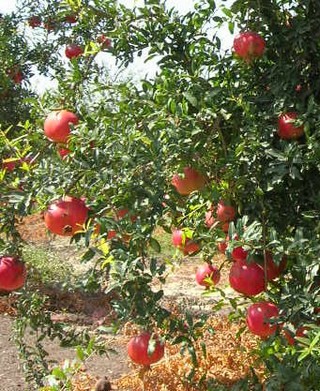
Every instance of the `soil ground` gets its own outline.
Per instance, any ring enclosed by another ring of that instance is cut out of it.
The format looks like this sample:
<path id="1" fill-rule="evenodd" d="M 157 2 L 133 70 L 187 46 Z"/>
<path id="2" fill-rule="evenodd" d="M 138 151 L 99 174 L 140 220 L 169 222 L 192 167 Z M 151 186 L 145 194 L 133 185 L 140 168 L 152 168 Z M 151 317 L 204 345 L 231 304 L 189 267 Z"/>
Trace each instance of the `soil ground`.
<path id="1" fill-rule="evenodd" d="M 1 353 L 0 358 L 0 382 L 2 391 L 31 391 L 25 382 L 23 373 L 16 346 L 10 339 L 13 319 L 5 315 L 0 315 L 0 349 Z M 107 357 L 93 356 L 86 364 L 88 373 L 97 378 L 107 376 L 111 379 L 116 379 L 125 373 L 129 373 L 130 369 L 127 360 L 126 348 L 120 338 L 114 337 L 108 341 L 112 347 L 117 353 Z M 73 360 L 75 357 L 75 352 L 73 349 L 61 348 L 57 342 L 53 342 L 48 340 L 45 344 L 45 348 L 49 355 L 49 358 L 61 363 L 67 359 Z"/>

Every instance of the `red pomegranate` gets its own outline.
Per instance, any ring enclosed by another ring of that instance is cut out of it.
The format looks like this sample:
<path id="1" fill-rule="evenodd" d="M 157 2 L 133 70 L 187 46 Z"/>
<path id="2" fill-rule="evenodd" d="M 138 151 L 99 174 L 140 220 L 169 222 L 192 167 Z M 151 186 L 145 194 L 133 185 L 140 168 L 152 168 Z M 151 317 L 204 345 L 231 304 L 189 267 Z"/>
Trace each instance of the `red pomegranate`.
<path id="1" fill-rule="evenodd" d="M 20 66 L 14 66 L 14 67 L 8 70 L 7 73 L 7 74 L 12 81 L 16 84 L 21 84 L 24 78 L 23 74 L 19 67 Z"/>
<path id="2" fill-rule="evenodd" d="M 77 116 L 73 113 L 66 110 L 62 110 L 60 111 L 54 111 L 49 113 L 44 123 L 44 133 L 47 138 L 54 142 L 64 143 L 63 144 L 67 143 L 71 131 L 70 124 L 77 125 L 79 120 Z"/>
<path id="3" fill-rule="evenodd" d="M 298 327 L 295 334 L 294 334 L 290 331 L 286 329 L 283 330 L 284 335 L 289 345 L 294 345 L 297 341 L 296 337 L 301 337 L 299 338 L 306 337 L 308 330 L 310 330 L 311 329 L 307 326 L 301 326 L 299 327 Z"/>
<path id="4" fill-rule="evenodd" d="M 303 136 L 304 132 L 304 127 L 302 126 L 298 126 L 294 125 L 294 121 L 298 118 L 298 114 L 295 112 L 286 112 L 288 113 L 283 113 L 278 119 L 278 128 L 277 132 L 280 138 L 286 140 L 297 139 Z"/>
<path id="5" fill-rule="evenodd" d="M 79 45 L 75 44 L 70 44 L 66 46 L 65 50 L 65 54 L 67 58 L 71 59 L 79 57 L 82 53 L 83 55 L 83 50 Z"/>
<path id="6" fill-rule="evenodd" d="M 106 35 L 101 35 L 97 38 L 97 42 L 102 45 L 100 46 L 104 49 L 110 49 L 112 47 L 112 43 L 111 39 L 105 36 Z"/>
<path id="7" fill-rule="evenodd" d="M 272 254 L 268 251 L 266 254 L 266 273 L 268 281 L 271 281 L 277 278 L 282 274 L 285 269 L 287 264 L 286 259 L 286 257 L 283 257 L 278 266 L 273 259 Z M 264 260 L 262 260 L 262 265 L 264 268 Z"/>
<path id="8" fill-rule="evenodd" d="M 276 324 L 271 324 L 270 321 L 272 319 L 277 319 L 279 315 L 279 311 L 278 307 L 274 304 L 270 302 L 260 302 L 251 305 L 247 310 L 246 322 L 249 329 L 252 333 L 261 337 L 265 338 L 275 333 L 279 326 Z"/>
<path id="9" fill-rule="evenodd" d="M 209 209 L 205 214 L 205 225 L 209 228 L 211 228 L 215 222 L 214 213 L 213 209 Z"/>
<path id="10" fill-rule="evenodd" d="M 56 27 L 56 22 L 50 18 L 46 20 L 43 25 L 45 29 L 49 32 L 53 31 Z"/>
<path id="11" fill-rule="evenodd" d="M 41 26 L 41 18 L 38 16 L 33 16 L 29 18 L 28 21 L 29 26 L 33 28 Z"/>
<path id="12" fill-rule="evenodd" d="M 220 272 L 218 268 L 217 267 L 207 263 L 205 264 L 204 264 L 199 267 L 198 268 L 196 272 L 196 281 L 199 285 L 207 287 L 209 287 L 213 285 L 217 285 L 220 280 Z"/>
<path id="13" fill-rule="evenodd" d="M 225 203 L 226 202 L 222 200 L 218 202 L 216 214 L 218 220 L 225 223 L 226 222 L 230 222 L 234 219 L 236 215 L 236 211 L 234 207 Z"/>
<path id="14" fill-rule="evenodd" d="M 7 158 L 9 159 L 4 159 L 2 162 L 2 168 L 10 172 L 14 171 L 14 170 L 19 163 L 20 163 L 20 159 L 18 158 Z"/>
<path id="15" fill-rule="evenodd" d="M 199 244 L 195 242 L 191 239 L 190 238 L 186 238 L 184 233 L 182 230 L 175 229 L 172 233 L 172 243 L 175 247 L 179 248 L 180 251 L 182 251 L 184 255 L 191 255 L 199 251 L 201 249 L 200 248 Z"/>
<path id="16" fill-rule="evenodd" d="M 231 255 L 232 259 L 237 262 L 238 261 L 245 261 L 247 259 L 248 253 L 242 246 L 240 246 L 233 249 Z"/>
<path id="17" fill-rule="evenodd" d="M 62 236 L 73 236 L 77 231 L 81 230 L 82 226 L 86 222 L 88 215 L 88 209 L 85 204 L 83 200 L 73 197 L 69 196 L 65 196 L 64 198 L 57 201 L 50 205 L 44 215 L 44 219 L 46 227 L 53 233 Z"/>
<path id="18" fill-rule="evenodd" d="M 126 217 L 130 217 L 131 222 L 133 223 L 137 220 L 137 216 L 132 214 L 131 213 L 128 208 L 120 208 L 122 209 L 117 209 L 115 212 L 115 221 L 119 221 Z M 110 240 L 115 238 L 119 235 L 118 234 L 116 230 L 109 230 L 107 233 L 107 240 Z M 123 241 L 127 242 L 130 240 L 131 236 L 127 234 L 122 234 L 122 237 Z M 97 236 L 100 232 L 100 224 L 96 224 L 95 227 L 94 232 Z"/>
<path id="19" fill-rule="evenodd" d="M 25 283 L 26 278 L 26 274 L 27 274 L 25 265 L 18 257 L 8 256 L 2 256 L 0 259 L 0 290 L 12 291 L 21 288 Z"/>
<path id="20" fill-rule="evenodd" d="M 132 361 L 140 365 L 149 366 L 154 363 L 160 360 L 164 355 L 164 344 L 160 342 L 157 336 L 151 336 L 149 332 L 145 332 L 130 339 L 127 348 L 128 354 Z M 152 345 L 150 342 L 151 339 Z"/>
<path id="21" fill-rule="evenodd" d="M 77 16 L 74 14 L 70 14 L 65 16 L 65 21 L 68 23 L 73 24 L 77 22 Z"/>
<path id="22" fill-rule="evenodd" d="M 261 57 L 264 53 L 266 44 L 264 40 L 260 35 L 255 32 L 249 31 L 245 32 L 242 32 L 234 38 L 233 46 L 235 53 L 246 61 L 249 62 L 255 58 Z"/>
<path id="23" fill-rule="evenodd" d="M 186 167 L 182 170 L 184 171 L 184 176 L 180 176 L 179 174 L 174 174 L 171 183 L 175 187 L 177 192 L 182 195 L 188 195 L 194 191 L 200 190 L 204 187 L 206 183 L 206 179 L 204 175 L 199 172 L 191 167 Z"/>
<path id="24" fill-rule="evenodd" d="M 227 240 L 222 240 L 217 243 L 217 247 L 218 251 L 224 254 L 225 254 L 226 250 L 228 246 Z"/>
<path id="25" fill-rule="evenodd" d="M 248 263 L 243 261 L 239 261 L 232 264 L 229 274 L 229 281 L 232 288 L 238 292 L 243 294 L 247 296 L 254 296 L 264 291 L 265 289 L 265 280 L 264 271 L 261 266 L 254 262 Z"/>
<path id="26" fill-rule="evenodd" d="M 59 148 L 58 149 L 58 153 L 60 157 L 64 160 L 71 151 L 67 148 L 61 147 Z"/>
<path id="27" fill-rule="evenodd" d="M 184 246 L 181 250 L 185 256 L 190 255 L 192 255 L 200 251 L 200 247 L 199 244 L 190 239 L 187 238 Z"/>

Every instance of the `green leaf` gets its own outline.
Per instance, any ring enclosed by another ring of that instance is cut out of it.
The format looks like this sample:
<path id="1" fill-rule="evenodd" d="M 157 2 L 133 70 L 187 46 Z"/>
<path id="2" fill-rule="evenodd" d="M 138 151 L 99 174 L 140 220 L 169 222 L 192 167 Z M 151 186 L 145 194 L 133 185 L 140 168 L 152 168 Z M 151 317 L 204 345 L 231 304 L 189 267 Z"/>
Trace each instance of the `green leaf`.
<path id="1" fill-rule="evenodd" d="M 56 377 L 55 378 L 62 380 L 66 380 L 67 378 L 66 374 L 64 372 L 61 368 L 57 367 L 55 367 L 52 371 L 52 375 Z"/>
<path id="2" fill-rule="evenodd" d="M 85 359 L 85 354 L 83 350 L 79 345 L 76 349 L 76 354 L 78 358 L 80 361 L 84 361 Z"/>
<path id="3" fill-rule="evenodd" d="M 149 241 L 149 243 L 151 247 L 155 252 L 160 253 L 161 251 L 161 246 L 160 244 L 155 238 L 151 237 Z"/>
<path id="4" fill-rule="evenodd" d="M 190 104 L 196 108 L 198 107 L 198 101 L 196 97 L 192 94 L 189 92 L 184 92 L 183 95 L 187 100 Z"/>

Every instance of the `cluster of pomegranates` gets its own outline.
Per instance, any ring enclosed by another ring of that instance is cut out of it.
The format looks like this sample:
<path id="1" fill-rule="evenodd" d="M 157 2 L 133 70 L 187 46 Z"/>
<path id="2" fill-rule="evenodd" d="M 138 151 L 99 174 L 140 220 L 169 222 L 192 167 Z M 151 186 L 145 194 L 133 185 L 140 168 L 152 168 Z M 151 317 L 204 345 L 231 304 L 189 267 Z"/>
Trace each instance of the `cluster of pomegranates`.
<path id="1" fill-rule="evenodd" d="M 279 265 L 274 262 L 272 254 L 269 252 L 259 256 L 249 258 L 248 250 L 242 245 L 236 245 L 229 249 L 231 242 L 238 241 L 240 241 L 236 233 L 230 242 L 228 234 L 225 240 L 219 242 L 217 246 L 219 251 L 225 254 L 227 250 L 232 260 L 232 265 L 229 272 L 229 282 L 231 287 L 238 292 L 246 296 L 251 297 L 255 296 L 266 290 L 268 282 L 278 278 L 284 270 L 286 266 L 286 260 L 284 256 Z M 247 315 L 247 324 L 252 333 L 264 338 L 276 332 L 278 326 L 276 322 L 270 322 L 270 319 L 278 316 L 279 312 L 275 304 L 267 302 L 260 302 L 254 304 L 248 308 Z M 209 228 L 219 227 L 227 233 L 229 227 L 229 223 L 235 219 L 236 215 L 236 211 L 234 207 L 223 200 L 221 200 L 216 207 L 212 206 L 205 214 L 205 225 Z M 202 189 L 206 183 L 206 177 L 191 167 L 184 168 L 184 177 L 175 174 L 172 179 L 172 184 L 181 195 L 187 195 L 194 191 Z M 172 243 L 186 255 L 192 255 L 196 253 L 200 250 L 200 245 L 188 236 L 188 230 L 176 229 L 172 233 Z M 207 288 L 218 284 L 220 277 L 220 271 L 216 266 L 206 263 L 197 268 L 196 277 L 197 283 Z"/>
<path id="2" fill-rule="evenodd" d="M 213 205 L 212 205 L 205 215 L 205 225 L 209 228 L 213 227 L 213 226 L 222 228 L 224 232 L 228 232 L 229 223 L 235 218 L 236 212 L 234 207 L 222 200 L 218 202 L 216 209 Z M 196 253 L 200 250 L 200 245 L 186 234 L 186 232 L 182 229 L 174 229 L 172 233 L 172 244 L 176 247 L 183 252 L 184 255 L 192 255 Z M 195 188 L 194 184 L 195 184 L 198 179 L 192 179 L 197 177 L 188 177 L 183 178 L 184 182 L 184 186 L 190 188 Z"/>
<path id="3" fill-rule="evenodd" d="M 57 24 L 58 23 L 51 18 L 48 18 L 44 21 L 42 21 L 41 17 L 36 15 L 34 15 L 29 18 L 27 22 L 30 27 L 33 28 L 41 27 L 43 23 L 43 27 L 48 31 L 53 31 L 56 26 Z M 63 20 L 62 20 L 58 22 L 63 22 L 71 24 L 77 23 L 77 15 L 73 14 L 69 14 L 65 16 Z"/>
<path id="4" fill-rule="evenodd" d="M 84 50 L 82 46 L 81 46 L 76 43 L 71 43 L 66 45 L 65 52 L 66 58 L 71 59 L 76 58 L 83 54 Z M 102 49 L 110 49 L 112 45 L 111 39 L 107 37 L 102 34 L 97 38 L 97 42 L 100 44 Z M 28 19 L 28 25 L 32 28 L 42 27 L 42 21 L 40 17 L 35 15 Z M 49 18 L 43 23 L 43 27 L 49 32 L 54 30 L 58 24 L 54 20 Z M 73 14 L 70 14 L 65 16 L 62 22 L 73 24 L 77 23 L 78 19 L 77 15 Z"/>

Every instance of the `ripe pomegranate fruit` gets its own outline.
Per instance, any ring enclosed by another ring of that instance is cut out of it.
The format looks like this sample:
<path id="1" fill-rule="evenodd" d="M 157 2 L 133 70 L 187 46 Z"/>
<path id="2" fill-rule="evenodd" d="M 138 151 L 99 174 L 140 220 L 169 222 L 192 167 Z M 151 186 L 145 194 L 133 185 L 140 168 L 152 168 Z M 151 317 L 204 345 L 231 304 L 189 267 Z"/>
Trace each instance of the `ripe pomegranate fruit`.
<path id="1" fill-rule="evenodd" d="M 152 336 L 152 344 L 150 344 L 151 336 L 149 332 L 145 332 L 132 338 L 131 338 L 127 346 L 128 354 L 132 361 L 140 365 L 149 366 L 154 363 L 160 360 L 164 355 L 164 344 L 160 342 L 157 336 Z"/>
<path id="2" fill-rule="evenodd" d="M 217 247 L 218 251 L 219 251 L 224 254 L 225 254 L 226 250 L 228 246 L 227 240 L 222 240 L 224 241 L 220 241 L 217 243 Z"/>
<path id="3" fill-rule="evenodd" d="M 50 18 L 46 20 L 43 25 L 45 29 L 49 32 L 54 30 L 56 26 L 56 22 Z"/>
<path id="4" fill-rule="evenodd" d="M 298 327 L 295 334 L 294 335 L 291 331 L 284 329 L 283 332 L 285 337 L 289 345 L 293 345 L 297 342 L 296 337 L 306 337 L 307 331 L 311 329 L 307 326 L 301 326 L 299 327 Z"/>
<path id="5" fill-rule="evenodd" d="M 231 255 L 232 259 L 237 262 L 238 261 L 245 261 L 247 259 L 248 253 L 246 250 L 244 250 L 242 246 L 240 246 L 233 249 Z"/>
<path id="6" fill-rule="evenodd" d="M 24 78 L 23 74 L 20 69 L 18 65 L 14 66 L 10 69 L 7 72 L 8 77 L 16 84 L 21 84 Z"/>
<path id="7" fill-rule="evenodd" d="M 200 247 L 198 243 L 194 242 L 193 240 L 189 238 L 185 238 L 185 236 L 182 230 L 175 229 L 172 233 L 172 244 L 176 247 L 181 251 L 182 251 L 184 255 L 191 255 L 199 251 Z"/>
<path id="8" fill-rule="evenodd" d="M 207 263 L 197 268 L 196 274 L 196 281 L 199 285 L 207 287 L 209 287 L 213 285 L 217 285 L 220 280 L 220 272 L 218 268 L 217 267 Z M 210 282 L 207 280 L 210 279 Z"/>
<path id="9" fill-rule="evenodd" d="M 126 217 L 130 217 L 131 222 L 133 223 L 137 220 L 137 216 L 130 213 L 129 209 L 125 208 L 122 208 L 115 211 L 115 221 L 119 221 Z M 107 234 L 107 240 L 110 240 L 116 238 L 118 234 L 115 230 L 109 230 Z M 130 240 L 131 236 L 127 234 L 122 234 L 122 238 L 124 242 L 128 242 Z M 100 232 L 100 224 L 96 224 L 94 232 L 97 236 Z"/>
<path id="10" fill-rule="evenodd" d="M 238 292 L 243 294 L 247 296 L 254 296 L 264 291 L 265 289 L 265 280 L 264 271 L 261 266 L 254 262 L 249 263 L 242 261 L 238 261 L 233 263 L 230 270 L 229 275 L 229 281 L 232 288 Z"/>
<path id="11" fill-rule="evenodd" d="M 204 175 L 200 173 L 196 170 L 191 167 L 186 167 L 183 169 L 184 173 L 183 177 L 178 174 L 173 175 L 171 183 L 175 187 L 177 192 L 182 195 L 189 195 L 192 191 L 200 190 L 204 187 L 206 183 L 206 179 Z"/>
<path id="12" fill-rule="evenodd" d="M 15 166 L 20 163 L 20 159 L 18 158 L 7 158 L 9 159 L 4 159 L 2 162 L 2 168 L 10 172 L 15 171 L 13 170 L 17 167 Z"/>
<path id="13" fill-rule="evenodd" d="M 65 16 L 65 21 L 68 23 L 73 24 L 77 22 L 77 16 L 74 14 L 70 14 Z"/>
<path id="14" fill-rule="evenodd" d="M 241 58 L 248 62 L 252 61 L 255 58 L 261 57 L 264 53 L 266 44 L 264 39 L 260 35 L 255 32 L 248 31 L 246 32 L 242 32 L 234 38 L 233 47 L 236 54 Z"/>
<path id="15" fill-rule="evenodd" d="M 208 210 L 205 214 L 205 225 L 209 228 L 211 228 L 215 222 L 214 213 L 213 209 Z"/>
<path id="16" fill-rule="evenodd" d="M 79 45 L 75 44 L 70 44 L 66 46 L 65 50 L 65 54 L 67 58 L 71 59 L 79 57 L 82 53 L 83 55 L 83 50 Z"/>
<path id="17" fill-rule="evenodd" d="M 31 165 L 35 163 L 33 158 L 30 156 L 24 156 L 26 157 L 18 158 L 9 158 L 2 160 L 2 168 L 5 169 L 10 172 L 14 171 L 14 169 L 18 166 L 20 166 L 24 164 L 22 163 L 26 163 L 31 166 Z"/>
<path id="18" fill-rule="evenodd" d="M 2 256 L 0 259 L 0 290 L 12 291 L 21 288 L 25 284 L 26 276 L 26 269 L 25 265 L 18 257 L 12 256 Z"/>
<path id="19" fill-rule="evenodd" d="M 33 28 L 41 26 L 41 18 L 37 16 L 33 16 L 28 19 L 28 25 Z"/>
<path id="20" fill-rule="evenodd" d="M 277 278 L 282 274 L 286 267 L 287 263 L 286 259 L 287 258 L 283 257 L 278 266 L 274 261 L 271 252 L 267 252 L 266 255 L 266 269 L 267 281 L 271 281 Z M 262 265 L 264 268 L 264 260 L 262 260 Z"/>
<path id="21" fill-rule="evenodd" d="M 58 153 L 63 160 L 64 160 L 71 151 L 67 148 L 61 147 L 57 149 Z"/>
<path id="22" fill-rule="evenodd" d="M 249 329 L 252 333 L 261 337 L 265 338 L 275 333 L 279 326 L 276 324 L 271 324 L 270 321 L 272 319 L 276 319 L 279 315 L 279 311 L 278 307 L 274 304 L 270 302 L 260 302 L 251 305 L 247 310 L 246 322 Z"/>
<path id="23" fill-rule="evenodd" d="M 217 215 L 217 219 L 222 222 L 228 222 L 233 221 L 236 215 L 236 211 L 234 207 L 225 203 L 226 202 L 222 200 L 218 202 L 216 214 Z"/>
<path id="24" fill-rule="evenodd" d="M 112 47 L 112 43 L 111 39 L 103 35 L 101 35 L 97 38 L 97 42 L 102 45 L 100 46 L 104 49 L 110 49 Z"/>
<path id="25" fill-rule="evenodd" d="M 56 111 L 49 113 L 44 123 L 44 133 L 47 138 L 54 142 L 67 143 L 71 131 L 70 124 L 77 125 L 78 123 L 78 117 L 73 113 L 66 110 L 62 110 L 60 111 Z"/>
<path id="26" fill-rule="evenodd" d="M 66 196 L 62 199 L 58 200 L 49 206 L 47 210 L 44 215 L 44 221 L 47 228 L 53 233 L 62 236 L 73 236 L 77 231 L 81 230 L 82 226 L 86 222 L 88 215 L 88 209 L 85 204 L 83 200 L 70 196 Z"/>
<path id="27" fill-rule="evenodd" d="M 286 112 L 288 113 L 283 113 L 278 119 L 278 128 L 277 132 L 280 138 L 286 140 L 297 139 L 303 136 L 304 132 L 304 127 L 302 126 L 296 126 L 294 125 L 294 121 L 298 118 L 298 114 L 295 112 Z"/>

